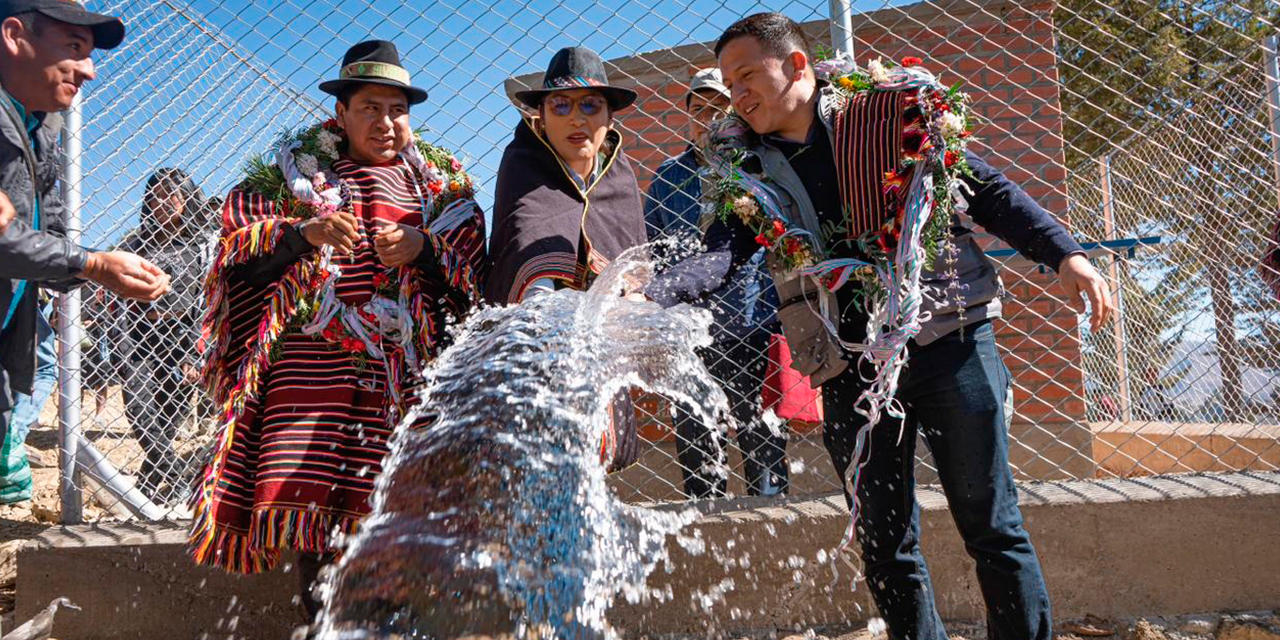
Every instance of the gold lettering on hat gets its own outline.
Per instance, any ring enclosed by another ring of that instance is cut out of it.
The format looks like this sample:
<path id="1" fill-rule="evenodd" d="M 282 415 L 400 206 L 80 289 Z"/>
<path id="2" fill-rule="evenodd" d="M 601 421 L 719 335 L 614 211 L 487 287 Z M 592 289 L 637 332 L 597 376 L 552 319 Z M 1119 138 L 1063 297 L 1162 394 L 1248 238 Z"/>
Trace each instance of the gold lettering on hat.
<path id="1" fill-rule="evenodd" d="M 351 63 L 343 67 L 340 73 L 340 79 L 361 78 L 378 78 L 392 80 L 406 85 L 410 84 L 410 76 L 408 71 L 402 67 L 387 63 L 367 62 Z"/>

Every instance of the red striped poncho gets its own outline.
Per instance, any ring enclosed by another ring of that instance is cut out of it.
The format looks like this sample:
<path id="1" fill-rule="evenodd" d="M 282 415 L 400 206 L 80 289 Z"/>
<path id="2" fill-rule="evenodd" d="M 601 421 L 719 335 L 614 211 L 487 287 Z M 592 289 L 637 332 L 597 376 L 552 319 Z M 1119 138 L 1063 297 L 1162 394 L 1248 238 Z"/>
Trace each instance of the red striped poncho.
<path id="1" fill-rule="evenodd" d="M 395 406 L 389 386 L 406 399 L 415 374 L 400 357 L 384 360 L 357 356 L 338 342 L 302 333 L 297 315 L 315 297 L 322 252 L 311 250 L 288 266 L 280 277 L 265 286 L 251 286 L 241 274 L 287 250 L 286 226 L 298 221 L 243 184 L 228 195 L 224 209 L 221 249 L 206 283 L 207 311 L 204 328 L 210 352 L 204 376 L 224 419 L 215 452 L 196 489 L 190 551 L 196 562 L 243 574 L 270 570 L 285 548 L 314 553 L 332 550 L 331 533 L 352 531 L 364 514 L 396 419 L 404 408 Z M 447 319 L 462 319 L 478 295 L 479 274 L 485 259 L 483 213 L 472 203 L 473 214 L 448 231 L 426 235 L 435 256 L 430 262 L 390 270 L 382 265 L 373 249 L 374 220 L 389 220 L 424 228 L 452 202 L 472 198 L 470 181 L 460 172 L 446 184 L 431 184 L 400 158 L 386 165 L 362 166 L 342 157 L 330 168 L 350 189 L 349 205 L 360 223 L 361 239 L 351 256 L 332 257 L 342 271 L 336 286 L 337 297 L 350 306 L 370 301 L 383 278 L 399 283 L 413 316 L 415 350 L 423 363 L 439 352 Z"/>

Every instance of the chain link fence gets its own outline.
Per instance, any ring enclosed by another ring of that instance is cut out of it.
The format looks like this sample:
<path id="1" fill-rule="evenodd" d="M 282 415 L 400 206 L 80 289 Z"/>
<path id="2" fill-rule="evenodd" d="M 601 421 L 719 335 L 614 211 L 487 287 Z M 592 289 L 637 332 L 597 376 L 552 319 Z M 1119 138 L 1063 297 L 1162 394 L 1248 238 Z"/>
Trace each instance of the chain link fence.
<path id="1" fill-rule="evenodd" d="M 855 2 L 851 23 L 855 59 L 918 57 L 947 84 L 964 81 L 980 119 L 975 148 L 1073 229 L 1120 298 L 1119 320 L 1095 334 L 1065 304 L 1053 274 L 988 238 L 1008 295 L 997 336 L 1013 378 L 1010 462 L 1021 481 L 1280 468 L 1280 302 L 1264 285 L 1262 261 L 1279 211 L 1276 130 L 1273 37 L 1280 4 L 1268 1 L 1061 0 L 941 0 L 915 4 Z M 636 108 L 616 116 L 643 191 L 651 193 L 662 162 L 686 149 L 688 133 L 684 97 L 692 74 L 715 63 L 709 44 L 735 19 L 762 10 L 778 10 L 802 23 L 814 43 L 830 46 L 837 2 L 724 3 L 719 0 L 528 3 L 359 3 L 291 0 L 267 4 L 206 0 L 131 0 L 90 4 L 125 18 L 130 34 L 122 47 L 97 57 L 99 78 L 87 86 L 81 106 L 84 178 L 76 185 L 85 245 L 130 247 L 162 263 L 188 291 L 160 309 L 136 307 L 87 288 L 74 340 L 82 355 L 80 412 L 65 412 L 64 441 L 78 443 L 79 474 L 64 498 L 84 507 L 84 519 L 185 517 L 184 497 L 214 435 L 209 405 L 185 374 L 198 361 L 193 338 L 219 197 L 238 181 L 248 157 L 270 151 L 276 134 L 328 117 L 331 107 L 314 85 L 332 76 L 346 47 L 370 36 L 393 40 L 428 101 L 411 114 L 429 141 L 456 150 L 476 181 L 480 205 L 490 210 L 498 162 L 519 116 L 509 93 L 536 80 L 554 50 L 579 43 L 602 52 L 612 79 L 641 93 Z M 746 330 L 721 330 L 704 359 L 735 397 L 749 433 L 728 437 L 729 495 L 770 494 L 781 488 L 752 465 L 785 470 L 789 495 L 827 494 L 840 490 L 821 440 L 821 398 L 778 363 L 786 355 L 769 325 L 768 281 Z M 639 464 L 613 477 L 625 500 L 648 502 L 720 495 L 690 484 L 712 456 L 696 456 L 704 430 L 662 397 L 640 400 L 645 451 Z M 146 197 L 179 199 L 185 233 L 162 232 L 141 214 Z M 48 443 L 59 424 L 50 405 L 33 439 Z M 918 463 L 922 483 L 932 478 L 927 452 Z"/>

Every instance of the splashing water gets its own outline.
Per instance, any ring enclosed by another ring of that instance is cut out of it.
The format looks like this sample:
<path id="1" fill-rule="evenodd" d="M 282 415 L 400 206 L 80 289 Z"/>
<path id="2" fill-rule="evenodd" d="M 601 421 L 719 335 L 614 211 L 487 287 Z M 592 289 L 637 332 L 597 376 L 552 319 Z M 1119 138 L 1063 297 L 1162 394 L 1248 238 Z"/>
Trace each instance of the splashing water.
<path id="1" fill-rule="evenodd" d="M 663 310 L 653 303 L 633 303 L 618 296 L 626 284 L 646 280 L 652 266 L 633 250 L 612 263 L 588 294 L 565 290 L 538 295 L 517 306 L 481 309 L 463 324 L 454 343 L 428 368 L 419 406 L 399 427 L 372 502 L 373 509 L 327 581 L 320 639 L 499 637 L 534 638 L 613 638 L 604 613 L 618 594 L 633 602 L 651 598 L 644 580 L 665 554 L 665 541 L 695 518 L 692 510 L 658 511 L 624 505 L 609 490 L 599 449 L 610 418 L 610 399 L 632 386 L 657 392 L 697 409 L 706 424 L 726 424 L 727 401 L 693 350 L 708 343 L 709 313 L 684 307 Z"/>

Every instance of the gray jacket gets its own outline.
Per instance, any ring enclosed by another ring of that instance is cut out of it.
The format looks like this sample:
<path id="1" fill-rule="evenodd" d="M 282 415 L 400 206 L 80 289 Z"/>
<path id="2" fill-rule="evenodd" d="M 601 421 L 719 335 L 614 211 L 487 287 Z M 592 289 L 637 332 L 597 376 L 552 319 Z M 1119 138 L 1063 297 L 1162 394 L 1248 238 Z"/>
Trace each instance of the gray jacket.
<path id="1" fill-rule="evenodd" d="M 1031 259 L 1056 270 L 1065 257 L 1082 250 L 1065 228 L 1015 184 L 971 151 L 965 157 L 974 177 L 965 177 L 969 218 Z M 814 287 L 812 280 L 785 273 L 770 265 L 779 299 L 778 317 L 791 350 L 795 369 L 818 384 L 842 372 L 849 361 L 813 310 L 824 313 L 828 322 L 839 327 L 843 338 L 851 318 L 840 316 L 839 304 L 828 290 Z M 923 346 L 965 325 L 998 316 L 1002 288 L 994 265 L 985 257 L 970 228 L 954 218 L 951 231 L 959 251 L 954 267 L 961 290 L 961 304 L 948 300 L 947 288 L 951 281 L 934 271 L 924 271 L 921 283 L 925 293 L 924 310 L 931 314 L 914 341 Z M 758 249 L 753 232 L 737 221 L 717 221 L 707 230 L 704 240 L 708 251 L 669 270 L 646 288 L 646 294 L 664 304 L 697 300 L 716 288 Z M 804 226 L 820 244 L 823 240 L 817 212 L 801 180 L 782 151 L 761 140 L 752 148 L 761 165 L 758 169 L 771 181 L 790 220 Z M 838 97 L 825 86 L 819 93 L 818 110 L 828 135 L 832 135 L 832 123 Z M 819 246 L 820 254 L 826 254 L 826 246 Z M 959 314 L 963 305 L 963 323 Z"/>
<path id="2" fill-rule="evenodd" d="M 66 239 L 64 210 L 58 187 L 59 171 L 59 152 L 58 139 L 62 125 L 61 114 L 35 114 L 40 123 L 35 132 L 36 148 L 34 152 L 23 120 L 7 92 L 0 88 L 0 188 L 14 205 L 16 216 L 0 239 L 0 314 L 7 312 L 21 280 L 28 282 L 0 345 L 0 360 L 13 391 L 29 392 L 35 368 L 35 340 L 38 288 L 64 291 L 81 283 L 75 276 L 85 268 L 88 252 Z M 38 193 L 40 206 L 40 230 L 33 229 L 35 202 Z"/>

